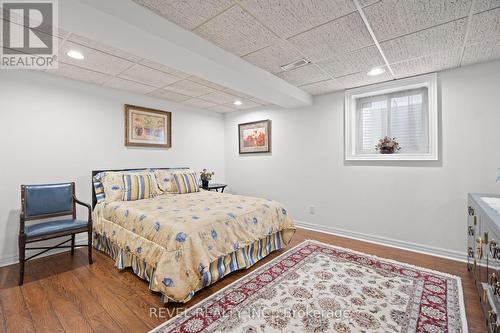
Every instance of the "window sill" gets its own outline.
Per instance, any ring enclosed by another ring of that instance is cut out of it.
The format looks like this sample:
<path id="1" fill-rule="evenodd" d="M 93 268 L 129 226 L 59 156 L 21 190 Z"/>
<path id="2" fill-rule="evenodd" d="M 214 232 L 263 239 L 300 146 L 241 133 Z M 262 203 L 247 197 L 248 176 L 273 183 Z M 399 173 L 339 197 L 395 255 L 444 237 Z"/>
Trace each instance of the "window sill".
<path id="1" fill-rule="evenodd" d="M 437 161 L 438 159 L 437 154 L 402 154 L 398 153 L 390 154 L 382 154 L 376 153 L 378 154 L 359 154 L 346 156 L 345 160 L 348 161 Z"/>

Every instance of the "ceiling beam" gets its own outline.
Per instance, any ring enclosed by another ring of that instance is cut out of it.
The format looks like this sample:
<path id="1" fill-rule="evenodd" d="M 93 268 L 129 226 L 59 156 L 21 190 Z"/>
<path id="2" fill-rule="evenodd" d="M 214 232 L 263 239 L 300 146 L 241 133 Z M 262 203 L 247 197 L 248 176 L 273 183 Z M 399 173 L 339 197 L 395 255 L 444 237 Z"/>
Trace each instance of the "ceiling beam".
<path id="1" fill-rule="evenodd" d="M 222 49 L 195 34 L 180 27 L 157 15 L 151 11 L 129 0 L 65 0 L 59 2 L 59 23 L 61 28 L 68 31 L 147 59 L 207 80 L 283 107 L 290 108 L 299 107 L 312 104 L 312 97 L 308 93 Z"/>

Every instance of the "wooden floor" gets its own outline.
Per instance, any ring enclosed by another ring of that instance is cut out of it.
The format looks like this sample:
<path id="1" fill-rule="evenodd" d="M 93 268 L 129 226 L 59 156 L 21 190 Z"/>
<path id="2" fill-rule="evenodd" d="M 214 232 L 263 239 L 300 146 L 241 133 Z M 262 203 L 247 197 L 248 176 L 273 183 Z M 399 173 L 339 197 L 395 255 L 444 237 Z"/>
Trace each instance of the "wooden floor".
<path id="1" fill-rule="evenodd" d="M 168 313 L 175 313 L 176 308 L 185 308 L 193 305 L 292 247 L 307 239 L 313 239 L 323 242 L 349 248 L 363 252 L 457 275 L 462 278 L 469 332 L 474 333 L 486 332 L 485 325 L 478 298 L 464 263 L 439 258 L 348 239 L 331 235 L 299 229 L 287 249 L 275 252 L 248 270 L 232 273 L 214 285 L 201 291 L 187 304 L 168 304 L 162 312 L 158 294 L 149 292 L 147 283 L 136 276 L 129 270 L 120 272 L 115 269 L 110 258 L 96 251 L 94 255 L 94 265 L 87 266 L 86 249 L 78 250 L 73 257 L 65 253 L 39 259 L 27 263 L 25 282 L 22 287 L 17 287 L 18 266 L 14 265 L 0 268 L 0 332 L 107 332 L 145 332 L 168 320 Z M 152 308 L 164 317 L 158 318 L 149 314 Z"/>

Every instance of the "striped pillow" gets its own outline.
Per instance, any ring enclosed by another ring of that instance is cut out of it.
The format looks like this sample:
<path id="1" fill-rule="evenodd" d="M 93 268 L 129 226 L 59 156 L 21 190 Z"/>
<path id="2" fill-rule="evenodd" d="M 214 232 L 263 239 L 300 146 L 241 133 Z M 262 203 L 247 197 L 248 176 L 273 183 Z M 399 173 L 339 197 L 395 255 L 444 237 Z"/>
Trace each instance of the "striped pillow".
<path id="1" fill-rule="evenodd" d="M 143 199 L 147 199 L 152 197 L 156 194 L 153 190 L 153 185 L 154 185 L 151 174 L 136 175 L 130 174 L 124 174 L 123 177 L 124 188 L 123 197 L 123 201 L 133 201 Z"/>
<path id="2" fill-rule="evenodd" d="M 199 186 L 196 177 L 196 173 L 175 173 L 171 175 L 173 184 L 176 188 L 176 192 L 180 194 L 199 192 Z"/>

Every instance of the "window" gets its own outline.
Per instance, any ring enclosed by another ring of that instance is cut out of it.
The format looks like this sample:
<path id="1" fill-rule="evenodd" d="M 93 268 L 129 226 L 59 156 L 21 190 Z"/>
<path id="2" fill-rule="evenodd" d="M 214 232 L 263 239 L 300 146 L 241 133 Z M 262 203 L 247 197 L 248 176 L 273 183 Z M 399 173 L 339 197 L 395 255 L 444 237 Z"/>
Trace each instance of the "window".
<path id="1" fill-rule="evenodd" d="M 434 74 L 401 80 L 346 91 L 346 160 L 437 160 L 437 112 L 436 89 L 436 76 Z M 376 148 L 377 142 L 386 136 L 393 138 L 398 142 L 401 149 L 392 154 L 381 154 Z"/>

